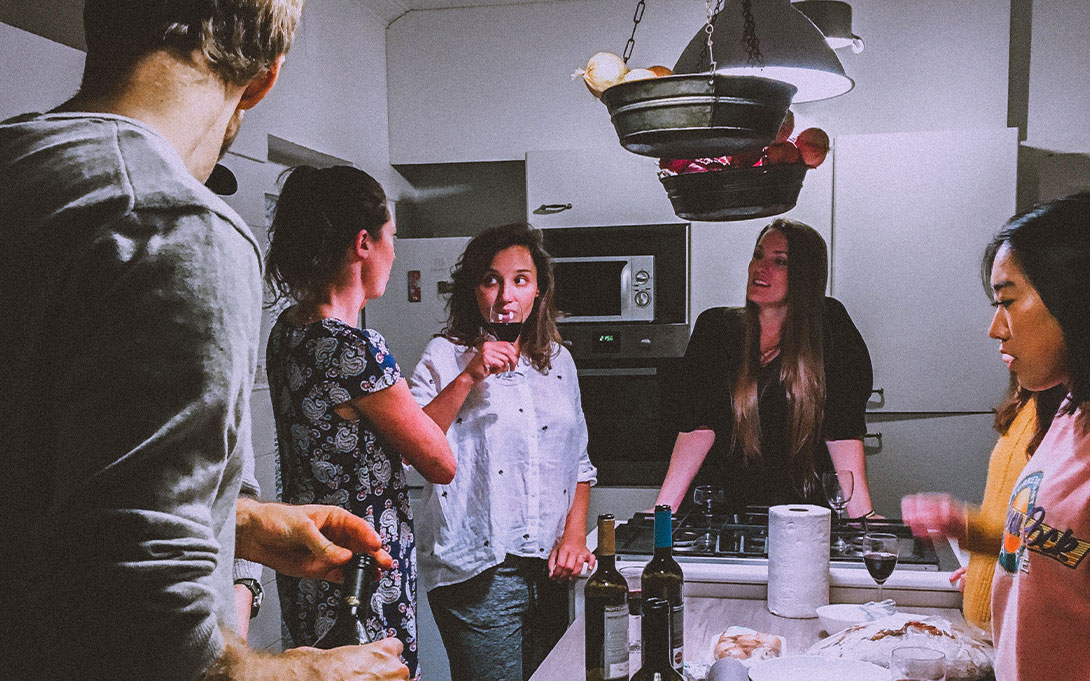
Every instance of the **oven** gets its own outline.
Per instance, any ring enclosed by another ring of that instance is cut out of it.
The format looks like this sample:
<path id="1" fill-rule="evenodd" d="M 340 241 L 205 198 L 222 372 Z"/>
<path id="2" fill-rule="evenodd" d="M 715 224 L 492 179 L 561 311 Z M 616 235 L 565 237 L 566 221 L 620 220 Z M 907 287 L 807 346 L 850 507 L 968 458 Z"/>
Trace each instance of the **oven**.
<path id="1" fill-rule="evenodd" d="M 664 479 L 676 434 L 674 408 L 680 366 L 689 337 L 688 310 L 688 262 L 689 226 L 676 224 L 544 230 L 545 244 L 557 263 L 554 270 L 560 310 L 571 314 L 561 319 L 560 333 L 577 366 L 583 409 L 587 421 L 589 456 L 599 471 L 598 484 L 609 486 L 659 486 Z M 643 263 L 654 268 L 649 272 L 654 301 L 639 318 L 606 316 L 602 303 L 616 304 L 617 274 L 623 270 L 617 263 L 625 263 L 635 276 L 640 270 L 632 264 Z M 610 262 L 610 268 L 588 278 L 570 266 L 589 263 L 593 269 Z M 604 301 L 600 288 L 609 290 Z"/>

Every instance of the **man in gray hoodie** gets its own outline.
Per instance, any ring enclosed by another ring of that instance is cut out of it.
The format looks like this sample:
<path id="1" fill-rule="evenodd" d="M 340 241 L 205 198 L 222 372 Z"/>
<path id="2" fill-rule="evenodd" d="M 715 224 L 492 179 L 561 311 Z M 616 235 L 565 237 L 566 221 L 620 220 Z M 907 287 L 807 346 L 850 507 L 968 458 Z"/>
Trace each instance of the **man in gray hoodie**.
<path id="1" fill-rule="evenodd" d="M 202 185 L 238 131 L 244 112 L 258 103 L 275 83 L 301 13 L 303 0 L 86 0 L 84 16 L 88 51 L 81 89 L 75 97 L 49 113 L 25 115 L 0 123 L 0 315 L 5 367 L 0 380 L 0 464 L 5 524 L 3 533 L 4 673 L 14 679 L 405 679 L 397 640 L 330 651 L 302 649 L 279 655 L 256 654 L 234 635 L 232 564 L 236 554 L 293 575 L 336 579 L 354 551 L 370 551 L 389 564 L 372 527 L 339 508 L 266 504 L 237 496 L 244 459 L 252 457 L 249 404 L 258 346 L 261 297 L 261 251 L 243 220 Z"/>

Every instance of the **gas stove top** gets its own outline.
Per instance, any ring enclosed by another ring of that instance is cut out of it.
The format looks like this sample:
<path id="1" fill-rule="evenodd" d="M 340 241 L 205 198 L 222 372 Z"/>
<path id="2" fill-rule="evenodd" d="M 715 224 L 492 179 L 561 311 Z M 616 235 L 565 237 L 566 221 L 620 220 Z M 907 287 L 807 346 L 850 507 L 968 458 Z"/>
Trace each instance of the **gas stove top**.
<path id="1" fill-rule="evenodd" d="M 748 507 L 744 513 L 714 513 L 709 515 L 697 510 L 675 515 L 673 535 L 675 557 L 679 560 L 705 560 L 731 562 L 767 562 L 768 507 Z M 899 569 L 939 570 L 939 559 L 932 546 L 914 537 L 909 528 L 896 519 L 871 519 L 866 522 L 868 531 L 895 534 L 899 539 Z M 629 556 L 649 556 L 653 551 L 653 514 L 640 512 L 616 529 L 616 552 L 621 560 Z M 854 523 L 838 527 L 834 515 L 833 543 L 840 536 L 850 545 L 847 551 L 831 555 L 831 562 L 857 564 L 862 568 L 863 560 L 859 547 L 863 531 L 861 525 Z"/>

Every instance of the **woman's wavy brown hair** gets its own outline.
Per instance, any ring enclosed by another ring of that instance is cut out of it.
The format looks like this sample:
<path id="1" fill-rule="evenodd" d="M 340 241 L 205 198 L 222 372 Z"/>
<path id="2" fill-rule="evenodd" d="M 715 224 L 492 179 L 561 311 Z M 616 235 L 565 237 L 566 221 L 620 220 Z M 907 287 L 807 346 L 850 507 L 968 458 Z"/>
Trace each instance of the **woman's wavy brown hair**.
<path id="1" fill-rule="evenodd" d="M 476 289 L 490 269 L 493 259 L 497 253 L 514 246 L 522 246 L 528 250 L 537 270 L 538 295 L 532 310 L 526 319 L 521 337 L 521 350 L 538 370 L 547 370 L 561 338 L 556 325 L 557 311 L 554 299 L 554 279 L 552 258 L 544 248 L 541 232 L 525 223 L 512 223 L 485 229 L 470 241 L 451 272 L 453 287 L 447 304 L 448 321 L 441 335 L 460 345 L 475 347 L 486 339 L 486 321 L 481 316 L 477 302 Z"/>
<path id="2" fill-rule="evenodd" d="M 826 382 L 823 352 L 823 329 L 824 299 L 828 273 L 827 245 L 821 235 L 805 223 L 778 218 L 761 231 L 757 242 L 770 230 L 780 231 L 788 241 L 787 313 L 780 339 L 781 356 L 780 383 L 785 387 L 790 415 L 789 452 L 793 480 L 799 492 L 808 497 L 815 478 L 814 450 L 822 431 Z M 758 405 L 757 377 L 760 366 L 760 328 L 756 303 L 746 302 L 744 317 L 743 360 L 732 390 L 732 406 L 735 426 L 731 435 L 748 460 L 761 457 Z"/>

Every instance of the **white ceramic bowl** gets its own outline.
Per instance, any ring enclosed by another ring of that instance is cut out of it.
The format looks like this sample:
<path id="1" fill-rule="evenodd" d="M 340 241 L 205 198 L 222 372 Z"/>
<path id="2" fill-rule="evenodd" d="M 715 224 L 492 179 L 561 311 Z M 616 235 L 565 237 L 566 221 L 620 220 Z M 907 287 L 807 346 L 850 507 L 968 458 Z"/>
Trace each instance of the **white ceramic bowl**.
<path id="1" fill-rule="evenodd" d="M 823 630 L 828 634 L 832 634 L 854 625 L 867 622 L 872 619 L 860 604 L 831 604 L 815 608 Z"/>

